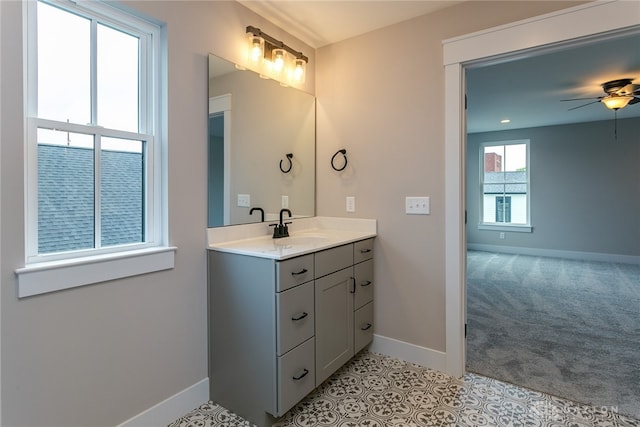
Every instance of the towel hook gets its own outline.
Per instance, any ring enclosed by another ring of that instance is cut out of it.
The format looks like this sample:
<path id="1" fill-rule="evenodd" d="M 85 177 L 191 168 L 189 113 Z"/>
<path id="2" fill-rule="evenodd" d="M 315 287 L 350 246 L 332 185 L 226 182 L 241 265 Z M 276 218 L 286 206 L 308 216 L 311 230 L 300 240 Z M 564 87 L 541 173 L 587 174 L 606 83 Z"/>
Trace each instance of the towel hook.
<path id="1" fill-rule="evenodd" d="M 291 171 L 292 167 L 292 160 L 293 155 L 292 153 L 288 153 L 287 155 L 286 153 L 287 160 L 288 158 L 289 165 L 287 170 L 284 170 L 282 164 L 282 158 L 280 161 L 280 166 L 279 164 L 280 170 L 284 173 L 288 173 Z"/>
<path id="2" fill-rule="evenodd" d="M 337 171 L 341 171 L 345 169 L 348 163 L 348 160 L 346 156 L 346 149 L 342 149 L 340 150 L 339 150 L 332 156 L 331 161 L 331 165 L 333 169 Z M 344 163 L 341 168 L 336 167 L 334 162 L 336 157 L 338 154 L 342 154 L 344 159 Z"/>

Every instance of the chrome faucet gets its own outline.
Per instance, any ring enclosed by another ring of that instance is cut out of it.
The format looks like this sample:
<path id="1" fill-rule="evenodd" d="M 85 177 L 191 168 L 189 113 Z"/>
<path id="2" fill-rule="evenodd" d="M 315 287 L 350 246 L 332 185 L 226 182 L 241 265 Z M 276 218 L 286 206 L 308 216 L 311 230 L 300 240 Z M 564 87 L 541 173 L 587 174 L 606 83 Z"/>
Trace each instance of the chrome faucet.
<path id="1" fill-rule="evenodd" d="M 283 222 L 283 214 L 286 212 L 290 218 L 293 215 L 289 209 L 284 208 L 280 210 L 279 217 L 279 224 L 269 224 L 274 227 L 273 238 L 278 238 L 289 237 L 288 228 L 288 224 L 291 224 L 291 222 Z"/>

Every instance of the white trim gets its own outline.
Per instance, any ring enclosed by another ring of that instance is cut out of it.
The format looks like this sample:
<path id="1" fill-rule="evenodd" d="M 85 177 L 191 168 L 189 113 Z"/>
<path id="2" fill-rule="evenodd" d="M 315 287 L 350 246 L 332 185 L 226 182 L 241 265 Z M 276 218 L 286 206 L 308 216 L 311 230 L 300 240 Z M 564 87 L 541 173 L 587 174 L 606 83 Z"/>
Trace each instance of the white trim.
<path id="1" fill-rule="evenodd" d="M 465 143 L 464 128 L 464 105 L 462 101 L 463 97 L 447 96 L 445 103 L 445 127 L 447 131 L 445 138 L 445 221 L 445 305 L 446 351 L 447 367 L 445 372 L 456 377 L 461 377 L 464 373 L 465 360 L 464 355 L 465 347 L 463 330 L 464 326 L 464 288 L 462 284 L 464 280 L 464 264 L 461 249 L 465 244 L 465 227 L 463 214 L 465 207 L 463 180 Z M 460 64 L 445 66 L 445 93 L 463 94 L 465 85 L 464 70 Z M 448 131 L 456 128 L 456 132 Z"/>
<path id="2" fill-rule="evenodd" d="M 206 378 L 181 391 L 135 416 L 117 426 L 118 427 L 150 427 L 165 426 L 176 420 L 201 405 L 209 401 L 209 378 Z"/>
<path id="3" fill-rule="evenodd" d="M 374 334 L 373 341 L 369 347 L 369 351 L 405 361 L 442 372 L 446 372 L 446 354 L 443 352 L 401 341 L 380 335 Z"/>
<path id="4" fill-rule="evenodd" d="M 640 1 L 613 1 L 609 2 L 593 2 L 568 9 L 444 41 L 445 91 L 448 95 L 445 99 L 445 242 L 445 269 L 446 345 L 447 373 L 457 376 L 463 375 L 465 368 L 464 314 L 465 294 L 464 272 L 466 251 L 464 236 L 461 232 L 464 228 L 465 195 L 463 182 L 465 174 L 464 163 L 465 130 L 464 91 L 464 66 L 483 61 L 494 60 L 498 57 L 530 55 L 534 51 L 556 47 L 560 44 L 581 43 L 587 37 L 609 37 L 614 33 L 618 34 L 637 30 L 640 25 Z M 617 19 L 602 19 L 607 16 L 615 16 Z"/>
<path id="5" fill-rule="evenodd" d="M 484 223 L 485 224 L 478 224 L 477 228 L 480 230 L 485 230 L 500 231 L 511 232 L 532 233 L 533 227 L 525 225 L 508 225 L 504 224 L 496 225 Z"/>
<path id="6" fill-rule="evenodd" d="M 18 297 L 21 298 L 76 287 L 143 274 L 174 268 L 175 247 L 157 247 L 154 248 L 81 258 L 76 258 L 69 260 L 30 264 L 15 271 L 18 277 Z"/>
<path id="7" fill-rule="evenodd" d="M 590 37 L 600 33 L 621 30 L 638 25 L 638 17 L 640 13 L 640 3 L 636 1 L 618 0 L 597 1 L 484 30 L 449 39 L 443 41 L 445 48 L 443 59 L 445 65 L 483 60 L 496 56 L 507 55 L 525 50 L 541 48 L 560 43 L 574 42 L 577 38 Z M 616 16 L 615 20 L 603 19 L 604 16 Z M 589 21 L 589 25 L 584 24 Z M 510 38 L 505 38 L 507 34 Z"/>
<path id="8" fill-rule="evenodd" d="M 92 39 L 95 44 L 95 22 L 123 31 L 141 40 L 139 63 L 140 84 L 140 133 L 106 128 L 93 124 L 83 125 L 55 121 L 35 117 L 37 101 L 37 77 L 36 2 L 25 2 L 24 10 L 25 30 L 25 43 L 24 68 L 28 74 L 25 84 L 26 105 L 25 124 L 26 143 L 25 148 L 25 264 L 38 270 L 54 259 L 66 259 L 70 265 L 76 265 L 76 257 L 82 264 L 86 259 L 93 260 L 105 253 L 113 253 L 116 258 L 122 258 L 121 252 L 131 250 L 130 256 L 136 257 L 141 253 L 164 252 L 168 243 L 167 213 L 166 194 L 166 143 L 160 116 L 164 103 L 164 95 L 161 62 L 160 38 L 162 31 L 159 24 L 153 23 L 144 18 L 103 2 L 61 2 L 53 0 L 42 0 L 73 14 L 77 14 L 91 20 L 93 34 Z M 94 232 L 94 248 L 83 250 L 43 254 L 38 254 L 38 202 L 37 131 L 38 127 L 81 133 L 95 136 L 95 168 L 94 193 L 95 197 Z M 115 247 L 101 247 L 100 206 L 100 136 L 142 141 L 144 149 L 144 198 L 143 221 L 145 234 L 140 243 Z M 137 271 L 114 277 L 95 271 L 76 280 L 74 284 L 39 285 L 34 288 L 39 293 L 103 281 L 102 277 L 116 278 L 168 268 L 169 262 L 153 260 L 150 264 L 139 268 L 124 267 L 128 271 Z M 95 63 L 91 68 L 92 92 L 95 92 Z M 92 96 L 92 120 L 95 120 L 95 96 Z M 19 282 L 26 280 L 19 274 Z M 100 262 L 111 258 L 101 257 Z M 20 268 L 20 273 L 28 271 Z M 30 284 L 25 289 L 32 289 Z"/>
<path id="9" fill-rule="evenodd" d="M 467 243 L 467 249 L 481 251 L 535 256 L 593 261 L 629 264 L 640 264 L 640 256 L 591 252 L 535 248 L 508 246 L 487 244 Z"/>
<path id="10" fill-rule="evenodd" d="M 223 126 L 224 130 L 223 139 L 223 217 L 223 225 L 230 225 L 231 221 L 230 217 L 231 213 L 231 127 L 232 95 L 233 94 L 229 93 L 218 96 L 209 98 L 209 115 L 219 113 L 223 113 Z"/>

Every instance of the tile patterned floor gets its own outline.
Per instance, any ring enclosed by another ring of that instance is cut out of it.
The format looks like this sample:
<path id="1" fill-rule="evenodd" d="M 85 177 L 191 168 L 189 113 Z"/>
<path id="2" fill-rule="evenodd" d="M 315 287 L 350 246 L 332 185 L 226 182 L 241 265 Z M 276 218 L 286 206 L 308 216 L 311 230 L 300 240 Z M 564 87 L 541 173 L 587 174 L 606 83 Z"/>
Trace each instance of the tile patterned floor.
<path id="1" fill-rule="evenodd" d="M 413 427 L 417 426 L 512 427 L 559 427 L 563 426 L 580 427 L 640 427 L 640 421 L 618 414 L 615 408 L 598 408 L 580 404 L 469 373 L 461 379 L 405 362 L 365 351 L 358 355 L 315 390 L 281 419 L 273 427 L 299 427 L 322 426 L 349 427 Z M 250 423 L 210 401 L 170 424 L 169 427 L 252 427 Z"/>

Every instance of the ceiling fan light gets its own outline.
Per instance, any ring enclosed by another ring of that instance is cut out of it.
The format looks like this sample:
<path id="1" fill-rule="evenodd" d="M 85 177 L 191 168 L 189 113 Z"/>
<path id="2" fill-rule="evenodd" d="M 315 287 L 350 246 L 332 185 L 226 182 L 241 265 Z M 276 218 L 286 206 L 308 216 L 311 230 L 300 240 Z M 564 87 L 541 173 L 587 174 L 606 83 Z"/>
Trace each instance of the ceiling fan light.
<path id="1" fill-rule="evenodd" d="M 606 97 L 602 98 L 601 102 L 603 102 L 608 109 L 617 110 L 625 107 L 633 98 L 633 96 L 621 95 L 613 95 L 613 94 Z"/>

